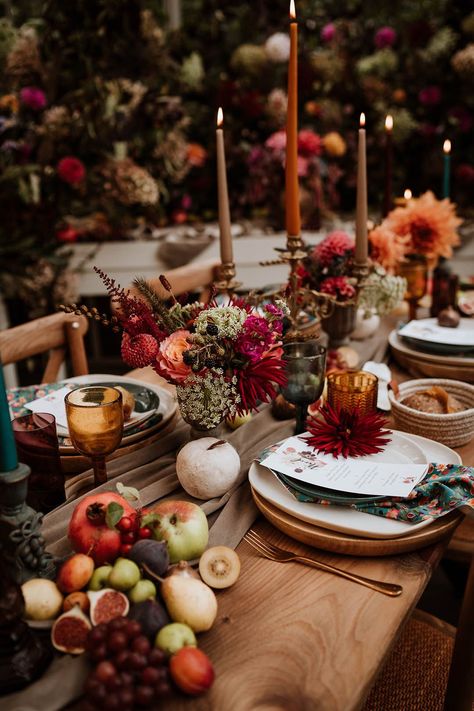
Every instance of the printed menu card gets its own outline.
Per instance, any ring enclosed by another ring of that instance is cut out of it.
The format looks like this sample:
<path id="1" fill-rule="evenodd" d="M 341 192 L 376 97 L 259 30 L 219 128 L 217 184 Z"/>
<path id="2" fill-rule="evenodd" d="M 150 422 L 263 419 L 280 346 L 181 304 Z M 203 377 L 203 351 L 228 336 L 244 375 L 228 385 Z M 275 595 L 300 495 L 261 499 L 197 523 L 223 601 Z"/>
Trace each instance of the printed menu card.
<path id="1" fill-rule="evenodd" d="M 288 438 L 273 452 L 262 460 L 261 465 L 303 482 L 344 492 L 372 495 L 407 497 L 411 491 L 424 477 L 428 470 L 428 464 L 415 464 L 407 462 L 387 462 L 385 458 L 379 454 L 356 458 L 338 458 L 318 452 L 308 444 L 304 435 Z"/>

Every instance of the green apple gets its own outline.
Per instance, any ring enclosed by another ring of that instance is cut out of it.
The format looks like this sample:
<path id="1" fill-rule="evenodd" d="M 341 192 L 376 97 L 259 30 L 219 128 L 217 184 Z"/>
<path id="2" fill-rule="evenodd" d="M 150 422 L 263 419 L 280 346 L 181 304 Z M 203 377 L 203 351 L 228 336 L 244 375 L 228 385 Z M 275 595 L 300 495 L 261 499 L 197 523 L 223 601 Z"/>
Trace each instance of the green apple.
<path id="1" fill-rule="evenodd" d="M 182 560 L 192 560 L 200 557 L 207 547 L 209 532 L 206 515 L 199 506 L 191 502 L 175 500 L 169 500 L 160 503 L 153 508 L 153 520 L 149 525 L 152 529 L 154 537 L 159 540 L 164 540 L 167 545 L 171 563 L 176 563 Z"/>
<path id="2" fill-rule="evenodd" d="M 112 569 L 112 565 L 104 565 L 95 569 L 93 574 L 89 582 L 88 590 L 94 591 L 98 591 L 108 586 L 108 579 Z"/>
<path id="3" fill-rule="evenodd" d="M 137 584 L 141 577 L 140 571 L 137 565 L 131 560 L 123 558 L 118 558 L 113 567 L 108 579 L 108 585 L 114 589 L 124 592 L 128 591 Z"/>
<path id="4" fill-rule="evenodd" d="M 128 591 L 128 596 L 130 600 L 134 603 L 139 603 L 151 598 L 156 598 L 157 591 L 155 586 L 153 582 L 149 580 L 142 579 L 137 582 L 135 586 Z"/>
<path id="5" fill-rule="evenodd" d="M 155 642 L 155 646 L 161 649 L 170 656 L 184 647 L 197 647 L 197 641 L 194 632 L 188 625 L 181 623 L 171 623 L 161 628 L 156 637 Z"/>

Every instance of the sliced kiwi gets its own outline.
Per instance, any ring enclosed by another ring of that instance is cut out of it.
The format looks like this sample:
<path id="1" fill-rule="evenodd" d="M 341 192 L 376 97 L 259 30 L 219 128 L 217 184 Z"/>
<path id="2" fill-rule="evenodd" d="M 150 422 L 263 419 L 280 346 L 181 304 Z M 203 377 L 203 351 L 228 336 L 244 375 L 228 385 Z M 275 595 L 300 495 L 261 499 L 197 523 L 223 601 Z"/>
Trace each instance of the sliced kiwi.
<path id="1" fill-rule="evenodd" d="M 215 546 L 205 551 L 202 555 L 199 562 L 199 570 L 202 580 L 211 587 L 217 589 L 221 589 L 229 587 L 235 583 L 239 576 L 240 572 L 240 559 L 236 552 L 231 548 L 224 546 Z"/>

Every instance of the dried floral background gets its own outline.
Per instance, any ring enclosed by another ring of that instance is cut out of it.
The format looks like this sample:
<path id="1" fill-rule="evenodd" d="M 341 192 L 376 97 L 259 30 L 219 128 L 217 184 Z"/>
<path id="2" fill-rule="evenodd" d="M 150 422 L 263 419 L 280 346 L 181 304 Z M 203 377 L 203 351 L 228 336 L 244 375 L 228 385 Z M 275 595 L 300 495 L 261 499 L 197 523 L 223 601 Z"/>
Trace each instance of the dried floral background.
<path id="1" fill-rule="evenodd" d="M 289 48 L 286 32 L 287 0 L 225 3 L 215 0 L 182 0 L 182 29 L 169 32 L 161 0 L 77 0 L 73 4 L 58 0 L 3 0 L 0 24 L 0 208 L 0 287 L 5 293 L 40 302 L 45 310 L 68 299 L 67 244 L 83 240 L 129 239 L 149 226 L 212 220 L 216 214 L 214 130 L 216 107 L 224 106 L 233 218 L 250 217 L 281 228 L 286 97 L 286 70 Z M 367 114 L 370 199 L 375 208 L 380 204 L 383 180 L 383 120 L 387 111 L 394 115 L 395 185 L 398 195 L 408 186 L 416 195 L 431 189 L 439 196 L 442 176 L 442 140 L 448 136 L 453 142 L 453 198 L 465 211 L 474 186 L 474 152 L 473 141 L 474 13 L 468 0 L 422 0 L 406 3 L 327 0 L 299 0 L 300 42 L 300 122 L 299 159 L 304 223 L 314 228 L 325 215 L 354 207 L 356 129 L 360 110 Z"/>

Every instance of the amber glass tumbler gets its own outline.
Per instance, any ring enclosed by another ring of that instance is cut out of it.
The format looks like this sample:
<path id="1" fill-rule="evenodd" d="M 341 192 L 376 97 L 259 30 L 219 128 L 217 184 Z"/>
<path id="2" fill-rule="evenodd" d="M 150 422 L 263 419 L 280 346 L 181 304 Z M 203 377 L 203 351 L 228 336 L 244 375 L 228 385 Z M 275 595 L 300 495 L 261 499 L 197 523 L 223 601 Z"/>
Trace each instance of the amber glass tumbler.
<path id="1" fill-rule="evenodd" d="M 370 373 L 363 371 L 349 371 L 347 372 L 337 372 L 329 373 L 327 377 L 327 399 L 330 406 L 335 409 L 339 409 L 354 410 L 356 407 L 362 415 L 376 410 L 377 404 L 378 384 L 378 380 L 376 376 Z"/>

